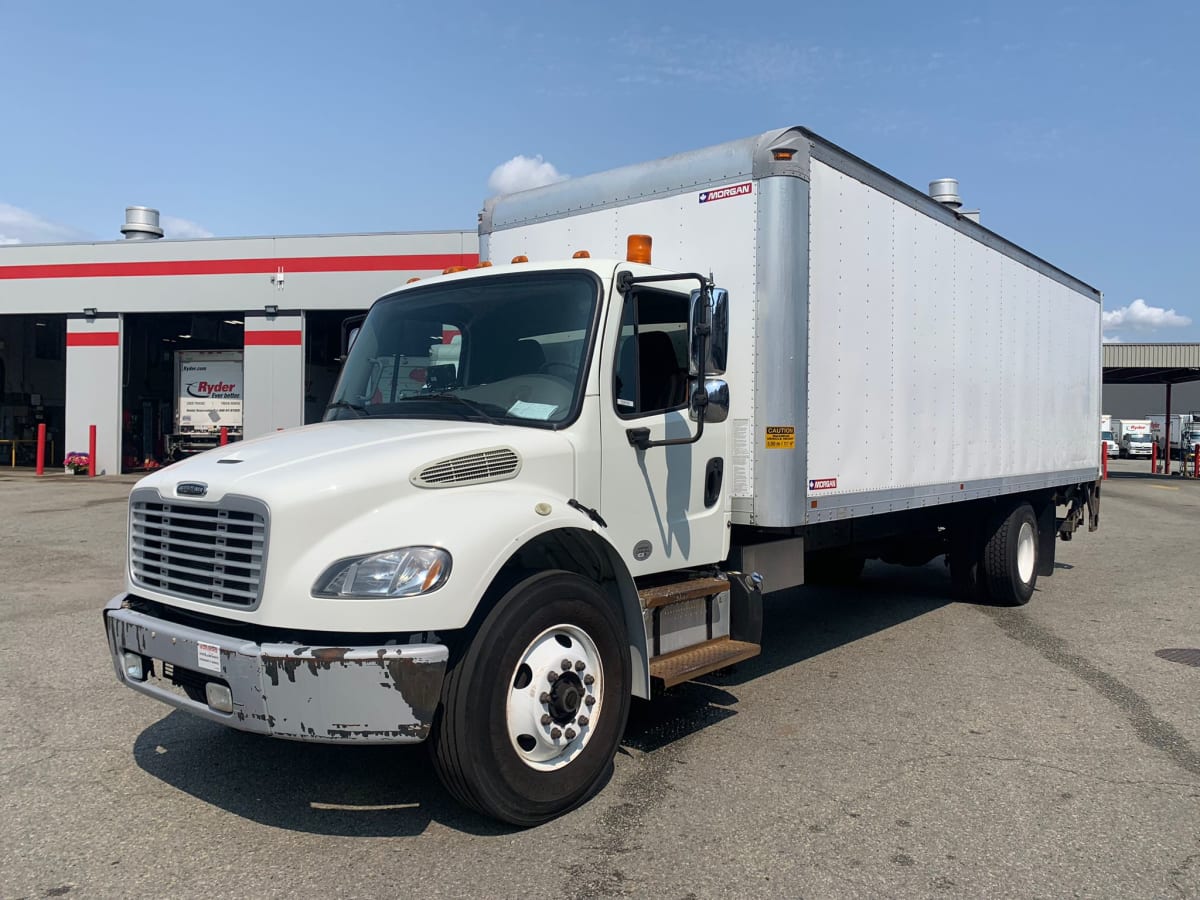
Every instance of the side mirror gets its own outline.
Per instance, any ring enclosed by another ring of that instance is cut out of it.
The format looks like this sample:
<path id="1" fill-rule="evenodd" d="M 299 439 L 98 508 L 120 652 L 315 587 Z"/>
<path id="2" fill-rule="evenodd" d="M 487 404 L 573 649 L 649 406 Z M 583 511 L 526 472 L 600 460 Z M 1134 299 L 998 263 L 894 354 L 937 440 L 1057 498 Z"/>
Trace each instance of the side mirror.
<path id="1" fill-rule="evenodd" d="M 362 324 L 365 320 L 366 315 L 357 315 L 343 320 L 341 324 L 341 354 L 338 362 L 344 362 L 350 350 L 360 333 Z"/>
<path id="2" fill-rule="evenodd" d="M 708 423 L 720 423 L 726 421 L 730 407 L 730 397 L 728 383 L 718 377 L 705 380 L 697 393 L 702 392 L 706 398 L 706 402 L 697 397 L 694 392 L 690 402 L 689 414 L 692 421 L 699 421 L 701 417 L 701 408 L 703 408 L 703 420 Z"/>
<path id="3" fill-rule="evenodd" d="M 697 290 L 692 291 L 689 312 L 689 376 L 721 376 L 726 371 L 729 340 L 729 317 L 728 290 L 713 287 L 707 293 Z"/>

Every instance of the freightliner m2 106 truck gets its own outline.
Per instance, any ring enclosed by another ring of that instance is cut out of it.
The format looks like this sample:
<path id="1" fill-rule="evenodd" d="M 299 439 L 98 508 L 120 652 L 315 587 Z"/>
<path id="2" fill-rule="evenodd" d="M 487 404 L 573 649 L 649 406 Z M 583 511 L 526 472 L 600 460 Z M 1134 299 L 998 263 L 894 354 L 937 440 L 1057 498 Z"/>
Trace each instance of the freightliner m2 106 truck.
<path id="1" fill-rule="evenodd" d="M 488 201 L 480 220 L 487 265 L 407 285 L 376 301 L 355 337 L 324 422 L 213 450 L 142 479 L 131 493 L 128 584 L 103 613 L 117 677 L 129 687 L 219 724 L 278 737 L 325 742 L 429 742 L 436 770 L 456 798 L 492 817 L 529 826 L 583 803 L 608 777 L 632 701 L 757 655 L 763 639 L 762 594 L 812 581 L 852 581 L 867 558 L 919 565 L 944 555 L 960 596 L 1000 604 L 1025 604 L 1039 576 L 1053 574 L 1056 540 L 1099 522 L 1100 298 L 1098 291 L 802 128 L 793 128 Z"/>

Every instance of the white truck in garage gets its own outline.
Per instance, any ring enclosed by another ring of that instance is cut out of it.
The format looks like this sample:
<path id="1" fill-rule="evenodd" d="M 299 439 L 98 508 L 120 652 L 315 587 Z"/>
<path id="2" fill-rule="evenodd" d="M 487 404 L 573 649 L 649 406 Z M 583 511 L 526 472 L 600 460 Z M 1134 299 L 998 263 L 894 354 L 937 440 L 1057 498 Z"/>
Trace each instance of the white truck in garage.
<path id="1" fill-rule="evenodd" d="M 1119 419 L 1113 418 L 1111 422 L 1112 431 L 1117 441 L 1120 458 L 1148 457 L 1152 455 L 1153 438 L 1151 432 L 1151 423 L 1149 419 Z"/>
<path id="2" fill-rule="evenodd" d="M 243 350 L 180 350 L 175 352 L 174 385 L 174 431 L 165 439 L 168 460 L 176 460 L 220 446 L 223 432 L 226 441 L 240 440 L 243 424 Z"/>
<path id="3" fill-rule="evenodd" d="M 103 611 L 116 677 L 132 689 L 232 728 L 299 740 L 354 743 L 428 741 L 436 769 L 453 796 L 483 813 L 520 826 L 542 822 L 582 803 L 606 781 L 632 701 L 754 656 L 766 639 L 761 594 L 810 582 L 852 581 L 868 558 L 920 566 L 946 554 L 954 590 L 974 603 L 1023 604 L 1054 567 L 1056 539 L 1099 524 L 1100 292 L 805 129 L 797 127 L 488 201 L 481 215 L 483 265 L 401 287 L 375 302 L 357 334 L 323 422 L 218 449 L 142 479 L 131 493 L 128 583 Z M 429 361 L 425 379 L 390 377 L 415 356 Z"/>

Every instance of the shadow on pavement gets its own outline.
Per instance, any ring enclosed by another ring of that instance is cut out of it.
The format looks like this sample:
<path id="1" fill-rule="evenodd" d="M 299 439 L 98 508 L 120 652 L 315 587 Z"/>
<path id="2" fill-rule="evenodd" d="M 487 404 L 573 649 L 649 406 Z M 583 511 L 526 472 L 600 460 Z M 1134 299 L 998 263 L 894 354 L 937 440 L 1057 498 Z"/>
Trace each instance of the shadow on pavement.
<path id="1" fill-rule="evenodd" d="M 339 836 L 403 836 L 423 833 L 432 821 L 470 834 L 488 836 L 512 834 L 515 830 L 463 809 L 441 788 L 424 746 L 360 747 L 289 742 L 242 733 L 175 711 L 142 731 L 134 745 L 134 760 L 148 774 L 203 801 L 260 824 L 301 832 Z M 737 713 L 738 688 L 747 681 L 796 664 L 951 603 L 949 579 L 939 561 L 919 570 L 869 563 L 860 584 L 847 588 L 799 588 L 766 597 L 764 649 L 761 656 L 668 691 L 651 703 L 635 700 L 621 751 L 651 752 Z"/>

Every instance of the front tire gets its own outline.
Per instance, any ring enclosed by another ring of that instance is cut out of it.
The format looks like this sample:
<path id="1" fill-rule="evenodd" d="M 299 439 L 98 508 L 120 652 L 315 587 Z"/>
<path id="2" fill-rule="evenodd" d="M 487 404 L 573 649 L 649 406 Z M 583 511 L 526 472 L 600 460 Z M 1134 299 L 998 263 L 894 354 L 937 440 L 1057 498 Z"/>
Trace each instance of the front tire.
<path id="1" fill-rule="evenodd" d="M 593 796 L 609 778 L 630 707 L 631 661 L 622 615 L 594 583 L 572 573 L 557 571 L 535 574 L 509 590 L 488 615 L 444 680 L 441 711 L 430 738 L 433 761 L 442 781 L 456 799 L 486 815 L 519 826 L 534 826 L 571 810 Z"/>
<path id="2" fill-rule="evenodd" d="M 1036 517 L 1029 503 L 1020 503 L 990 531 L 983 548 L 981 565 L 989 598 L 998 605 L 1017 606 L 1028 603 L 1036 587 L 1038 560 L 1038 529 Z"/>

